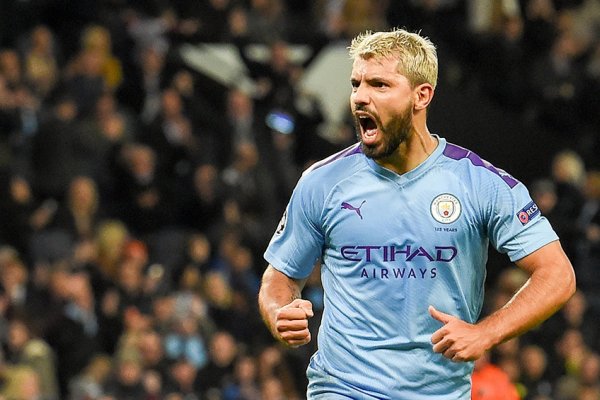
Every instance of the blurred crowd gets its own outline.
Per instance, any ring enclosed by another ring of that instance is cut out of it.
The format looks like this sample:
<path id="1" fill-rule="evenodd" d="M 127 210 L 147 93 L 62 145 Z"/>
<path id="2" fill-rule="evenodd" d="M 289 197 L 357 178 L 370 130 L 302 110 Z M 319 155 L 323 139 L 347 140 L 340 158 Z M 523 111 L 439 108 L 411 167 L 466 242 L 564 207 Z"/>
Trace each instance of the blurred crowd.
<path id="1" fill-rule="evenodd" d="M 316 97 L 299 89 L 297 84 L 311 59 L 299 64 L 290 59 L 289 44 L 307 44 L 315 55 L 328 43 L 346 42 L 359 32 L 400 26 L 429 35 L 440 50 L 441 86 L 472 87 L 506 112 L 515 112 L 530 128 L 546 130 L 564 148 L 548 161 L 547 175 L 528 183 L 534 199 L 558 231 L 578 274 L 579 291 L 563 310 L 538 328 L 493 350 L 485 359 L 505 372 L 526 400 L 600 399 L 600 273 L 600 85 L 600 3 L 595 0 L 414 0 L 401 2 L 374 0 L 134 0 L 4 0 L 0 5 L 0 400 L 97 400 L 302 399 L 306 383 L 304 371 L 316 344 L 290 350 L 275 343 L 261 321 L 255 302 L 264 265 L 262 255 L 299 175 L 309 164 L 355 141 L 350 118 L 325 136 L 319 134 L 325 118 Z M 254 82 L 252 91 L 220 85 L 186 65 L 178 54 L 181 44 L 228 43 L 237 46 Z M 504 303 L 527 278 L 503 258 L 491 257 L 490 262 L 501 266 L 489 276 L 485 313 Z M 315 305 L 314 338 L 323 304 L 318 264 L 303 293 Z M 270 53 L 263 63 L 244 57 L 245 45 L 266 44 Z M 287 125 L 272 124 L 269 117 L 282 117 Z"/>

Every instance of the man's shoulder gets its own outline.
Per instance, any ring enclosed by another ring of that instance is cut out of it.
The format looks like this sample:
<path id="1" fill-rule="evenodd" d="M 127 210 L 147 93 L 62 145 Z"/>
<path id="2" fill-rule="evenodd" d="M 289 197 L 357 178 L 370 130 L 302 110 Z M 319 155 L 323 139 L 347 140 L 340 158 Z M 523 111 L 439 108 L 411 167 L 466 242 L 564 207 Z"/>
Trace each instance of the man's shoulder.
<path id="1" fill-rule="evenodd" d="M 446 162 L 456 164 L 457 172 L 468 174 L 471 179 L 475 177 L 489 181 L 502 181 L 511 189 L 518 185 L 520 182 L 503 169 L 497 167 L 474 152 L 461 146 L 448 142 L 445 147 L 442 153 Z"/>
<path id="2" fill-rule="evenodd" d="M 302 175 L 302 180 L 310 179 L 311 180 L 323 180 L 321 179 L 334 180 L 339 179 L 340 175 L 346 175 L 363 166 L 363 155 L 361 150 L 360 143 L 356 143 L 342 150 L 314 163 L 305 170 Z"/>

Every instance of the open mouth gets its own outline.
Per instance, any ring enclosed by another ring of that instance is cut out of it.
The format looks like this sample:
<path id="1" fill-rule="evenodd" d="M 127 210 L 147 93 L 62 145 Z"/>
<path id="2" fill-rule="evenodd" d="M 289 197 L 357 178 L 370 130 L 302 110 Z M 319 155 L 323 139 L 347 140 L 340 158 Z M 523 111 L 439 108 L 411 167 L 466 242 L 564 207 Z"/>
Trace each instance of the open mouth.
<path id="1" fill-rule="evenodd" d="M 374 139 L 377 134 L 378 130 L 376 121 L 372 117 L 368 115 L 358 115 L 358 121 L 361 127 L 361 130 L 363 135 L 363 139 L 367 139 L 371 138 Z"/>

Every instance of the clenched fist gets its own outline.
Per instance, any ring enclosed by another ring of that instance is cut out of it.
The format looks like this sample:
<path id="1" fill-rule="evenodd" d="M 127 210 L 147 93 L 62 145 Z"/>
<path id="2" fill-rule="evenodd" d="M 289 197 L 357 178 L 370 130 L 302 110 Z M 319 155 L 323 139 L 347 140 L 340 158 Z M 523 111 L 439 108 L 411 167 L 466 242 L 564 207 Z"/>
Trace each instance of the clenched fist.
<path id="1" fill-rule="evenodd" d="M 311 302 L 303 299 L 297 299 L 282 307 L 276 312 L 275 329 L 281 341 L 292 347 L 297 347 L 309 343 L 311 339 L 311 335 L 308 326 L 308 319 L 314 316 Z"/>

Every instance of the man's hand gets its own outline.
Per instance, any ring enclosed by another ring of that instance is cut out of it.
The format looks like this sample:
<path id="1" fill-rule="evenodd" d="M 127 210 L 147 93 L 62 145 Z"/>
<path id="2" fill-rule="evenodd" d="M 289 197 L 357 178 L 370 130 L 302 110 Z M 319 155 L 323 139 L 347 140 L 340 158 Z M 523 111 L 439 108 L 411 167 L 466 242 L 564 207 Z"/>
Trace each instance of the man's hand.
<path id="1" fill-rule="evenodd" d="M 311 302 L 303 299 L 296 299 L 287 305 L 283 306 L 276 312 L 275 327 L 277 334 L 282 342 L 286 343 L 289 347 L 297 347 L 309 343 L 311 339 L 311 335 L 308 326 L 308 319 L 314 316 Z"/>
<path id="2" fill-rule="evenodd" d="M 429 313 L 435 319 L 441 322 L 444 325 L 433 334 L 431 340 L 434 352 L 440 353 L 445 357 L 455 362 L 473 361 L 481 357 L 486 350 L 490 347 L 489 335 L 485 335 L 481 327 L 468 323 L 448 314 L 436 310 L 433 306 L 429 306 Z"/>

